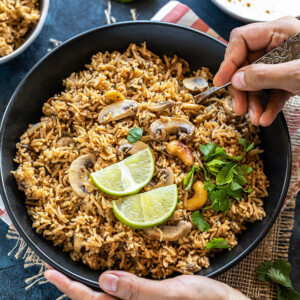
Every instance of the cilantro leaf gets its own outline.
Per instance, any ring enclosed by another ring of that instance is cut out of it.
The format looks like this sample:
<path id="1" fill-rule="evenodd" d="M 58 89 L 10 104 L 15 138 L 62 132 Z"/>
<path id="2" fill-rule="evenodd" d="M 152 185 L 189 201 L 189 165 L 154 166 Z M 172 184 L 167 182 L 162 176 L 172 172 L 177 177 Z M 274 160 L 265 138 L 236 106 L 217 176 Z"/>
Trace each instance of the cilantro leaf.
<path id="1" fill-rule="evenodd" d="M 278 284 L 276 284 L 277 292 L 277 299 L 280 300 L 300 300 L 300 294 L 297 292 L 292 288 L 287 288 Z"/>
<path id="2" fill-rule="evenodd" d="M 237 166 L 236 171 L 242 175 L 246 175 L 250 174 L 253 170 L 253 168 L 244 164 L 240 165 L 242 166 Z"/>
<path id="3" fill-rule="evenodd" d="M 233 180 L 234 172 L 234 168 L 236 167 L 236 163 L 232 163 L 234 162 L 230 163 L 229 163 L 224 166 L 217 175 L 216 178 L 216 183 L 219 185 L 223 185 L 227 183 L 229 183 Z"/>
<path id="4" fill-rule="evenodd" d="M 195 211 L 194 213 L 193 211 L 192 218 L 193 224 L 201 231 L 208 231 L 210 227 L 210 225 L 209 224 L 199 212 L 200 211 Z"/>
<path id="5" fill-rule="evenodd" d="M 199 148 L 200 146 L 200 150 L 204 155 L 204 161 L 206 161 L 210 156 L 210 155 L 214 153 L 217 147 L 217 145 L 213 143 L 209 143 L 205 145 L 200 145 Z"/>
<path id="6" fill-rule="evenodd" d="M 265 262 L 259 265 L 257 269 L 258 278 L 259 280 L 264 282 L 268 280 L 267 274 L 269 269 L 273 267 L 273 262 L 271 261 L 265 261 Z"/>
<path id="7" fill-rule="evenodd" d="M 205 247 L 207 249 L 219 248 L 220 249 L 226 249 L 231 247 L 225 239 L 221 238 L 214 238 L 214 239 L 207 243 Z"/>
<path id="8" fill-rule="evenodd" d="M 216 185 L 211 182 L 213 181 L 209 180 L 211 179 L 207 177 L 205 181 L 204 180 L 204 185 L 205 185 L 204 189 L 208 191 L 209 194 L 215 189 Z"/>
<path id="9" fill-rule="evenodd" d="M 130 143 L 134 143 L 141 139 L 143 133 L 143 129 L 141 129 L 141 128 L 136 126 L 134 127 L 130 129 L 129 128 L 129 132 L 127 138 L 127 139 Z"/>
<path id="10" fill-rule="evenodd" d="M 196 166 L 193 166 L 191 170 L 186 176 L 183 182 L 184 187 L 185 185 L 185 190 L 189 190 L 191 187 L 193 183 L 194 175 L 195 172 L 199 172 L 200 171 L 200 167 L 198 165 L 194 165 Z"/>
<path id="11" fill-rule="evenodd" d="M 249 144 L 251 143 L 246 140 L 247 139 L 242 138 L 241 139 L 240 138 L 238 142 L 240 142 L 238 143 L 244 146 L 244 151 L 247 152 L 248 152 L 253 149 L 254 145 L 254 143 Z"/>
<path id="12" fill-rule="evenodd" d="M 277 299 L 282 300 L 300 300 L 300 294 L 293 289 L 290 278 L 290 274 L 292 269 L 290 263 L 283 259 L 279 259 L 274 262 L 267 261 L 258 266 L 257 271 L 259 281 L 265 281 L 270 280 L 276 283 L 277 293 Z"/>
<path id="13" fill-rule="evenodd" d="M 267 273 L 267 277 L 273 281 L 282 285 L 286 287 L 292 287 L 292 285 L 289 276 L 285 276 L 280 270 L 274 267 L 273 267 L 269 269 Z"/>

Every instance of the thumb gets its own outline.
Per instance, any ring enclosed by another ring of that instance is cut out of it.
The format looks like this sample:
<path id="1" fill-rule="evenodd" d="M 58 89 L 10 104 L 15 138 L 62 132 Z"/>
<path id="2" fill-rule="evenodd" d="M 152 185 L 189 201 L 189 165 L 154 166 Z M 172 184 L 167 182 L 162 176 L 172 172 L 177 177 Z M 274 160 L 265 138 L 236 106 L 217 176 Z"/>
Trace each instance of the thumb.
<path id="1" fill-rule="evenodd" d="M 142 299 L 140 300 L 161 299 L 159 300 L 168 299 L 180 299 L 178 293 L 178 289 L 175 284 L 171 283 L 175 279 L 167 279 L 163 281 L 158 281 L 141 278 L 133 274 L 121 271 L 106 271 L 100 276 L 99 280 L 99 284 L 102 289 L 109 294 L 124 300 L 135 300 Z"/>
<path id="2" fill-rule="evenodd" d="M 275 64 L 271 65 L 259 63 L 260 64 L 254 64 L 244 67 L 240 69 L 232 76 L 231 81 L 233 87 L 239 90 L 250 91 L 256 91 L 264 89 L 280 89 L 288 91 L 294 94 L 300 94 L 300 60 L 296 60 L 285 63 Z"/>

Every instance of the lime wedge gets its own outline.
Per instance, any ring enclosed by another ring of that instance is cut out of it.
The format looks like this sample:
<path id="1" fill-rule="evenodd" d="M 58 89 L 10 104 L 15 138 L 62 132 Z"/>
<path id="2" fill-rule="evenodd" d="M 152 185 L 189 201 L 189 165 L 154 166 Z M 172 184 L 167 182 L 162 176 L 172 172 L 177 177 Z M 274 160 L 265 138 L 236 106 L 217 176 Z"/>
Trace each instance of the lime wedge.
<path id="1" fill-rule="evenodd" d="M 91 179 L 96 187 L 106 193 L 110 195 L 117 196 L 122 196 L 131 195 L 139 192 L 143 187 L 147 185 L 153 176 L 155 168 L 155 164 L 153 155 L 150 149 L 142 150 L 118 163 L 109 166 L 103 169 L 96 172 L 90 174 Z"/>
<path id="2" fill-rule="evenodd" d="M 112 202 L 113 206 L 113 211 L 117 219 L 126 225 L 138 229 L 143 229 L 153 227 L 165 223 L 172 215 L 177 207 L 178 195 L 177 184 L 168 186 L 151 190 L 151 191 L 134 195 L 121 198 Z"/>

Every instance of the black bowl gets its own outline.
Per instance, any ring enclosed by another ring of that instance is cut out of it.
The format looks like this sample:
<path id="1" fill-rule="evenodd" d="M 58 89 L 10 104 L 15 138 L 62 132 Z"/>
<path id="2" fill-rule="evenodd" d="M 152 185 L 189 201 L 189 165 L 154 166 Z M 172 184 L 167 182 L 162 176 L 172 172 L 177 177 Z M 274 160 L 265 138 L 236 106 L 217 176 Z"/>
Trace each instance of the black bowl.
<path id="1" fill-rule="evenodd" d="M 146 41 L 149 49 L 160 55 L 171 55 L 176 54 L 190 62 L 192 70 L 206 65 L 215 74 L 223 58 L 226 45 L 214 38 L 195 30 L 173 24 L 141 21 L 120 23 L 101 27 L 79 35 L 64 43 L 41 60 L 30 72 L 17 88 L 8 105 L 1 124 L 1 168 L 1 193 L 7 210 L 15 227 L 30 247 L 43 259 L 52 266 L 74 279 L 97 288 L 100 271 L 94 271 L 82 263 L 72 261 L 68 253 L 64 253 L 61 248 L 55 247 L 48 241 L 32 229 L 32 221 L 26 212 L 24 193 L 18 190 L 16 182 L 10 172 L 17 167 L 13 160 L 16 150 L 15 145 L 29 124 L 38 122 L 42 114 L 42 105 L 49 97 L 63 89 L 62 80 L 75 71 L 82 70 L 86 64 L 90 62 L 91 56 L 100 51 L 125 50 L 131 42 L 138 43 Z M 261 128 L 260 136 L 262 141 L 261 148 L 265 151 L 262 156 L 265 167 L 265 171 L 270 181 L 269 195 L 265 200 L 266 219 L 248 225 L 248 229 L 239 236 L 239 243 L 231 252 L 225 251 L 212 258 L 210 268 L 199 271 L 197 274 L 211 277 L 220 273 L 231 267 L 251 252 L 269 231 L 281 208 L 287 192 L 290 177 L 291 161 L 291 152 L 289 136 L 286 123 L 282 112 L 272 125 L 266 128 Z"/>

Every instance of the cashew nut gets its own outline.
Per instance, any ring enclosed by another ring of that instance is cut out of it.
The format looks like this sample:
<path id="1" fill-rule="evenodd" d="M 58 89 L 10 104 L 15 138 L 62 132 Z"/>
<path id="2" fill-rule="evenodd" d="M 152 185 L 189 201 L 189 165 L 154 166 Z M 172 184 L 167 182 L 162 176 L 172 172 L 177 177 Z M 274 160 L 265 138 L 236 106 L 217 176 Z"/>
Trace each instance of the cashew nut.
<path id="1" fill-rule="evenodd" d="M 84 240 L 82 237 L 76 236 L 75 236 L 73 241 L 74 247 L 74 251 L 78 253 L 80 253 L 81 247 L 82 249 L 82 244 Z"/>
<path id="2" fill-rule="evenodd" d="M 194 163 L 194 159 L 192 151 L 184 144 L 179 141 L 175 140 L 169 142 L 166 147 L 166 150 L 170 155 L 175 156 L 182 160 L 184 164 L 188 166 L 192 166 Z"/>
<path id="3" fill-rule="evenodd" d="M 208 193 L 204 188 L 204 183 L 201 181 L 196 181 L 193 185 L 194 194 L 192 198 L 187 199 L 184 204 L 184 208 L 189 211 L 194 211 L 199 209 L 203 207 L 206 202 L 208 197 Z"/>

